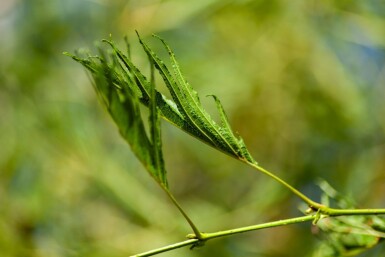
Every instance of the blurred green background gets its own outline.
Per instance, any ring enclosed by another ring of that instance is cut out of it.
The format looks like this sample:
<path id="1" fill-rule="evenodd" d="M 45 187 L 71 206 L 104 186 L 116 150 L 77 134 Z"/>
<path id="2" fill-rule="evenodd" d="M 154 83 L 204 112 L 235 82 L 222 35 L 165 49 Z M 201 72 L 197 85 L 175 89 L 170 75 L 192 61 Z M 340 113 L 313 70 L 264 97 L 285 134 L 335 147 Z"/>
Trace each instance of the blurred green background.
<path id="1" fill-rule="evenodd" d="M 163 0 L 0 0 L 0 257 L 126 256 L 182 240 L 190 230 L 187 224 L 139 163 L 119 135 L 116 128 L 97 100 L 83 67 L 61 53 L 81 48 L 94 49 L 94 41 L 111 36 L 120 43 L 126 34 L 132 44 L 133 57 L 141 67 L 147 67 L 146 58 L 135 37 L 135 28 L 155 49 L 162 50 L 161 44 L 149 36 L 154 32 L 164 37 L 175 51 L 187 79 L 200 93 L 205 106 L 215 114 L 215 104 L 204 95 L 215 94 L 221 99 L 235 130 L 242 136 L 256 159 L 262 166 L 273 171 L 316 200 L 320 193 L 314 182 L 319 177 L 325 178 L 340 192 L 353 197 L 360 207 L 385 207 L 385 3 L 380 0 L 355 1 L 257 0 Z M 280 185 L 230 158 L 204 145 L 164 122 L 163 129 L 165 158 L 171 189 L 201 230 L 210 232 L 300 215 L 299 201 Z M 316 235 L 312 235 L 310 223 L 248 233 L 211 241 L 205 247 L 191 251 L 186 247 L 160 256 L 312 256 L 319 242 Z M 385 247 L 379 246 L 359 256 L 378 256 L 384 253 Z"/>

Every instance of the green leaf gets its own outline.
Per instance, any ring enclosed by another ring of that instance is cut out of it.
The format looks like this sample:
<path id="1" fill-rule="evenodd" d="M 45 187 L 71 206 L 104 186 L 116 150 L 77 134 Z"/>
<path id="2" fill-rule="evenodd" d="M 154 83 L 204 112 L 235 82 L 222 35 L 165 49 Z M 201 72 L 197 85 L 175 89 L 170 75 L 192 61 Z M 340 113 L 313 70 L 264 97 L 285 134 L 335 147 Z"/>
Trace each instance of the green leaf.
<path id="1" fill-rule="evenodd" d="M 223 136 L 227 138 L 225 139 L 232 145 L 233 149 L 237 149 L 238 156 L 240 156 L 245 159 L 251 162 L 255 162 L 252 157 L 248 151 L 246 146 L 243 141 L 240 137 L 238 138 L 234 135 L 230 125 L 226 114 L 222 105 L 220 101 L 215 95 L 211 95 L 214 99 L 216 103 L 220 116 L 222 124 L 222 128 L 220 129 L 224 130 Z"/>
<path id="2" fill-rule="evenodd" d="M 140 100 L 143 99 L 137 86 L 138 83 L 147 83 L 143 75 L 141 82 L 138 82 L 138 78 L 134 79 L 135 74 L 129 73 L 122 67 L 118 61 L 118 57 L 113 52 L 107 59 L 105 51 L 100 50 L 100 56 L 96 58 L 92 57 L 84 58 L 67 54 L 87 68 L 90 72 L 94 82 L 94 87 L 100 100 L 103 104 L 116 124 L 122 137 L 128 142 L 132 150 L 145 167 L 149 173 L 163 188 L 167 189 L 168 187 L 161 146 L 161 132 L 158 107 L 154 97 L 149 98 L 148 105 L 152 106 L 149 117 L 150 131 L 150 138 L 147 136 L 140 109 Z M 151 89 L 151 85 L 145 85 L 155 93 L 155 88 Z"/>
<path id="3" fill-rule="evenodd" d="M 156 94 L 154 78 L 154 74 L 153 65 L 151 61 L 151 84 L 152 86 L 150 91 L 151 95 L 150 100 L 150 110 L 149 121 L 150 125 L 151 141 L 153 142 L 152 147 L 152 151 L 153 163 L 156 168 L 159 172 L 158 176 L 162 182 L 167 188 L 167 183 L 166 172 L 164 164 L 162 149 L 161 132 L 161 128 L 160 117 L 156 101 Z"/>
<path id="4" fill-rule="evenodd" d="M 117 56 L 121 61 L 124 64 L 127 74 L 131 75 L 132 80 L 128 85 L 134 90 L 142 92 L 139 99 L 141 103 L 148 107 L 150 102 L 152 88 L 151 84 L 135 65 L 132 62 L 130 58 L 125 55 L 111 42 L 107 40 L 102 40 L 109 44 L 113 49 Z M 170 122 L 178 127 L 183 127 L 184 123 L 183 119 L 181 115 L 174 104 L 171 102 L 164 96 L 157 91 L 155 91 L 155 100 L 158 107 L 163 117 Z"/>
<path id="5" fill-rule="evenodd" d="M 197 93 L 184 78 L 175 57 L 173 52 L 164 40 L 155 35 L 163 44 L 169 54 L 174 74 L 172 74 L 164 63 L 138 35 L 139 40 L 145 51 L 156 67 L 163 79 L 176 105 L 184 120 L 185 124 L 181 128 L 208 144 L 236 158 L 249 162 L 256 163 L 251 156 L 241 138 L 237 138 L 232 131 L 229 125 L 223 108 L 218 99 L 214 98 L 217 103 L 218 108 L 222 121 L 222 126 L 218 125 L 204 109 Z"/>

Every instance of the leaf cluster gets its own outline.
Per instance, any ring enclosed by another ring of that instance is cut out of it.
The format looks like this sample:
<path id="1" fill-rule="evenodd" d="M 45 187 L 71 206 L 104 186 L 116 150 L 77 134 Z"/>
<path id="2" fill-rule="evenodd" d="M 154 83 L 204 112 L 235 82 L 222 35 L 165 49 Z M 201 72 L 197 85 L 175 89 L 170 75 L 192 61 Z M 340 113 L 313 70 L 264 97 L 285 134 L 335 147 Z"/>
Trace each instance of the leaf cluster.
<path id="1" fill-rule="evenodd" d="M 217 124 L 203 107 L 198 94 L 185 79 L 173 52 L 164 40 L 156 36 L 162 43 L 169 54 L 172 67 L 171 71 L 158 56 L 141 38 L 138 33 L 139 41 L 148 57 L 152 66 L 158 71 L 173 99 L 168 99 L 155 88 L 154 79 L 149 80 L 135 65 L 130 56 L 129 49 L 126 55 L 110 40 L 102 40 L 111 47 L 109 52 L 103 48 L 99 48 L 100 56 L 82 56 L 65 53 L 81 64 L 90 72 L 94 82 L 94 87 L 103 105 L 107 110 L 117 125 L 122 136 L 129 144 L 136 155 L 156 181 L 164 188 L 168 187 L 161 146 L 161 128 L 159 118 L 160 116 L 184 131 L 213 147 L 235 158 L 251 163 L 255 163 L 241 137 L 237 136 L 232 130 L 222 104 L 216 96 L 212 95 L 217 107 L 222 124 Z M 149 108 L 150 136 L 147 136 L 139 105 L 140 103 Z"/>

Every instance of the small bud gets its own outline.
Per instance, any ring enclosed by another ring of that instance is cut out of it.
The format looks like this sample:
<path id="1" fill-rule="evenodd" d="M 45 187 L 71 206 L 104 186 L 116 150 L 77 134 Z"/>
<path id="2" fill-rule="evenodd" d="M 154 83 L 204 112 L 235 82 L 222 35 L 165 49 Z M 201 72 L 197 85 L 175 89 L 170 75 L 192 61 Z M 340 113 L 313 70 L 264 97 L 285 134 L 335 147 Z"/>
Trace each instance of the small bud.
<path id="1" fill-rule="evenodd" d="M 314 212 L 314 210 L 313 209 L 309 207 L 305 212 L 305 214 L 309 215 L 310 214 Z"/>

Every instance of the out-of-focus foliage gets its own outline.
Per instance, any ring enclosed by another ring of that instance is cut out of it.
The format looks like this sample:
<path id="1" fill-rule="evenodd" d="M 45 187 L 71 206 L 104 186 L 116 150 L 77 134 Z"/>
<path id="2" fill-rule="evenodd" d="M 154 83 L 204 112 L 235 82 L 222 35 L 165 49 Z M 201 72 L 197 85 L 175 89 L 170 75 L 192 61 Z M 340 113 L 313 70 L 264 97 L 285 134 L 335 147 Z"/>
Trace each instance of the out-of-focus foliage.
<path id="1" fill-rule="evenodd" d="M 377 216 L 343 216 L 341 217 L 321 219 L 314 228 L 315 234 L 323 239 L 318 248 L 314 253 L 313 257 L 353 256 L 355 256 L 372 248 L 383 241 L 385 237 L 385 219 Z M 339 208 L 348 208 L 353 209 L 355 207 L 351 199 L 348 199 L 340 194 L 325 181 L 321 180 L 319 184 L 321 189 L 323 190 L 322 203 L 328 206 L 335 205 Z"/>
<path id="2" fill-rule="evenodd" d="M 384 168 L 385 96 L 385 7 L 381 1 L 325 1 L 241 0 L 237 1 L 201 0 L 194 1 L 52 0 L 2 0 L 0 6 L 0 256 L 124 256 L 177 241 L 191 230 L 149 177 L 121 139 L 107 116 L 99 106 L 84 71 L 60 53 L 91 45 L 94 40 L 112 35 L 117 39 L 126 34 L 133 43 L 135 28 L 145 37 L 152 33 L 159 34 L 173 46 L 188 81 L 204 95 L 215 94 L 221 99 L 232 125 L 243 137 L 248 147 L 262 165 L 273 170 L 316 199 L 319 193 L 313 179 L 322 177 L 331 182 L 337 190 L 354 198 L 360 207 L 380 207 L 385 205 Z M 186 136 L 167 124 L 163 124 L 164 153 L 171 190 L 203 231 L 211 231 L 252 224 L 297 215 L 297 201 L 279 185 L 244 166 Z M 304 224 L 249 233 L 211 242 L 199 250 L 180 249 L 165 256 L 312 256 L 317 247 L 317 238 L 310 236 L 310 227 Z M 146 70 L 148 58 L 132 43 L 132 57 Z M 381 244 L 359 256 L 377 256 L 385 250 Z M 202 99 L 203 105 L 212 110 L 216 108 L 212 101 Z"/>

